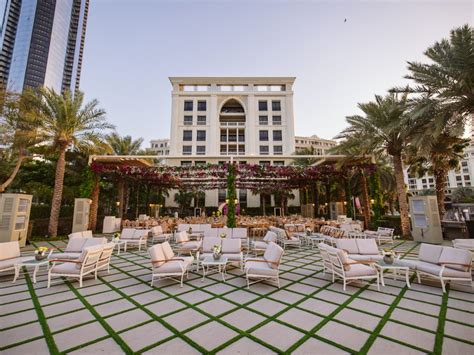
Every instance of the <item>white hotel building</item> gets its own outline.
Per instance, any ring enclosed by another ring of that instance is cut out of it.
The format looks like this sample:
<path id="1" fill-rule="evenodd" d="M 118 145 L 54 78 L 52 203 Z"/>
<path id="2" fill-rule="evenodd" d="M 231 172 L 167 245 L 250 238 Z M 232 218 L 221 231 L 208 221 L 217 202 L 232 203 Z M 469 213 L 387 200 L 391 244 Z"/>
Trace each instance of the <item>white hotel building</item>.
<path id="1" fill-rule="evenodd" d="M 294 77 L 171 77 L 172 91 L 172 112 L 169 156 L 165 162 L 170 165 L 187 165 L 228 161 L 230 157 L 235 161 L 257 164 L 288 164 L 292 159 L 284 159 L 295 152 L 295 143 L 293 101 L 293 91 Z M 216 207 L 225 200 L 226 190 L 206 191 L 205 206 Z M 238 191 L 240 203 L 247 207 L 260 207 L 260 197 L 246 191 Z M 176 207 L 173 191 L 165 204 Z M 289 205 L 299 205 L 299 197 L 297 191 L 295 199 L 289 201 Z"/>

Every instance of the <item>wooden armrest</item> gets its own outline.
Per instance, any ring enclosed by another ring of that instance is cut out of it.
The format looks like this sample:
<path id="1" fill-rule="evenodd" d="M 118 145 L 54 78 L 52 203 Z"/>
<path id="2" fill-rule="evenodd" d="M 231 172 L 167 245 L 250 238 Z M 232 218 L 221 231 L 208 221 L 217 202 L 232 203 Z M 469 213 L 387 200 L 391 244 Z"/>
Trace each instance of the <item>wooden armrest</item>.
<path id="1" fill-rule="evenodd" d="M 258 259 L 248 259 L 245 261 L 261 262 L 267 263 L 270 264 L 279 265 L 279 262 L 275 262 L 269 261 Z"/>
<path id="2" fill-rule="evenodd" d="M 468 267 L 472 265 L 468 264 L 470 265 L 460 263 L 450 262 L 442 262 L 438 264 L 442 265 L 446 265 L 444 264 L 451 265 L 456 265 Z"/>
<path id="3" fill-rule="evenodd" d="M 54 260 L 49 260 L 49 262 L 55 262 L 72 263 L 80 264 L 83 262 L 73 259 L 52 259 Z"/>
<path id="4" fill-rule="evenodd" d="M 358 260 L 360 261 L 356 261 L 349 263 L 343 263 L 343 265 L 347 265 L 362 264 L 368 265 L 369 264 L 374 264 L 375 262 L 376 261 L 362 260 Z"/>
<path id="5" fill-rule="evenodd" d="M 171 258 L 173 259 L 160 260 L 156 260 L 152 261 L 152 264 L 163 262 L 176 261 L 185 261 L 185 259 L 181 258 Z"/>

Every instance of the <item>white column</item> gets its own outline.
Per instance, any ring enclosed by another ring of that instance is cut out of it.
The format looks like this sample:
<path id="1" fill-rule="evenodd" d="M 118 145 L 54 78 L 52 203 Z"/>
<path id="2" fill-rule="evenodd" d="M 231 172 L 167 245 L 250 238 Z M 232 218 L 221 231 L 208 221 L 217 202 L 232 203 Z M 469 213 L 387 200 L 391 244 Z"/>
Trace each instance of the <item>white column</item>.
<path id="1" fill-rule="evenodd" d="M 172 94 L 172 106 L 170 134 L 170 155 L 173 156 L 181 154 L 180 145 L 182 144 L 182 140 L 179 136 L 180 113 L 181 111 L 179 106 L 180 98 L 179 94 L 173 91 Z"/>
<path id="2" fill-rule="evenodd" d="M 254 93 L 248 95 L 247 105 L 246 112 L 247 110 L 245 129 L 245 139 L 246 155 L 258 154 L 256 141 L 257 137 L 257 128 L 258 118 L 256 114 L 256 102 Z M 253 85 L 251 89 L 253 90 Z"/>
<path id="3" fill-rule="evenodd" d="M 217 98 L 217 94 L 211 94 L 209 102 L 209 117 L 208 115 L 209 123 L 209 137 L 206 137 L 207 141 L 207 149 L 206 154 L 214 156 L 219 154 L 220 131 L 219 124 L 219 116 Z"/>

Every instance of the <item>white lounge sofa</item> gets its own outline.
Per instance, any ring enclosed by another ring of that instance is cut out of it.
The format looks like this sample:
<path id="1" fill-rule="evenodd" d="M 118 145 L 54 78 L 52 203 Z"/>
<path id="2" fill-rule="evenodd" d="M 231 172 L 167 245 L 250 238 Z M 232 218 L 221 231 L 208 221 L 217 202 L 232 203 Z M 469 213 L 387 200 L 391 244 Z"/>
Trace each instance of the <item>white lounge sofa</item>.
<path id="1" fill-rule="evenodd" d="M 454 239 L 452 242 L 454 248 L 469 250 L 469 251 L 474 252 L 474 239 Z"/>
<path id="2" fill-rule="evenodd" d="M 141 247 L 147 245 L 147 239 L 150 231 L 147 229 L 124 228 L 120 236 L 120 241 L 126 241 L 125 250 L 127 252 L 127 248 L 133 245 L 138 247 L 139 251 L 141 251 Z"/>
<path id="3" fill-rule="evenodd" d="M 161 242 L 169 241 L 172 236 L 172 234 L 170 233 L 164 233 L 162 227 L 160 226 L 155 226 L 150 229 L 150 230 L 152 238 L 152 243 L 154 243 L 156 242 L 154 241 Z"/>
<path id="4" fill-rule="evenodd" d="M 202 241 L 191 241 L 187 232 L 186 231 L 182 231 L 175 234 L 175 238 L 179 252 L 190 253 L 192 256 L 192 253 L 196 253 L 200 249 Z"/>
<path id="5" fill-rule="evenodd" d="M 453 281 L 469 282 L 472 287 L 472 255 L 470 251 L 455 248 L 423 243 L 420 247 L 418 260 L 404 260 L 410 267 L 416 271 L 418 282 L 422 282 L 420 276 L 424 276 L 440 280 L 443 292 L 446 292 L 445 283 Z"/>
<path id="6" fill-rule="evenodd" d="M 270 227 L 270 231 L 274 232 L 277 236 L 277 243 L 283 247 L 284 250 L 288 246 L 301 248 L 301 241 L 299 237 L 293 236 L 288 235 L 286 231 L 283 229 L 275 227 Z"/>
<path id="7" fill-rule="evenodd" d="M 383 256 L 381 255 L 376 242 L 374 239 L 352 239 L 342 238 L 335 241 L 337 249 L 341 249 L 347 252 L 347 257 L 352 260 L 359 261 L 377 261 L 383 259 Z"/>
<path id="8" fill-rule="evenodd" d="M 103 237 L 99 238 L 73 238 L 69 240 L 67 245 L 63 252 L 58 253 L 54 253 L 49 256 L 50 259 L 78 259 L 81 255 L 85 248 L 91 247 L 99 245 L 101 246 L 107 243 L 107 239 Z"/>
<path id="9" fill-rule="evenodd" d="M 97 264 L 102 254 L 103 245 L 94 245 L 96 246 L 85 247 L 78 259 L 68 259 L 54 258 L 51 260 L 51 266 L 48 272 L 48 280 L 47 287 L 51 287 L 51 281 L 52 277 L 66 277 L 79 279 L 79 287 L 82 287 L 83 277 L 90 274 L 94 274 L 95 279 L 97 279 Z"/>
<path id="10" fill-rule="evenodd" d="M 256 255 L 260 252 L 265 252 L 268 246 L 271 242 L 276 243 L 277 239 L 277 234 L 271 231 L 267 231 L 266 235 L 265 236 L 262 241 L 254 241 L 252 244 L 252 250 Z"/>
<path id="11" fill-rule="evenodd" d="M 21 256 L 19 241 L 13 241 L 11 242 L 6 242 L 0 243 L 0 272 L 10 271 L 15 270 L 14 265 L 23 261 L 30 260 L 34 258 L 34 256 Z"/>

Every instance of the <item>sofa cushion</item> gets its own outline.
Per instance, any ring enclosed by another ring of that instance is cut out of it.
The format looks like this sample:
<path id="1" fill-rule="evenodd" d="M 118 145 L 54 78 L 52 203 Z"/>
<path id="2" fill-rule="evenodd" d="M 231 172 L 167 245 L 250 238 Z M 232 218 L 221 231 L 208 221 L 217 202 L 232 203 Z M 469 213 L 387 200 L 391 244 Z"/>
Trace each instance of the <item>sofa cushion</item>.
<path id="1" fill-rule="evenodd" d="M 253 245 L 255 249 L 264 250 L 267 248 L 268 244 L 268 243 L 261 241 L 257 241 L 253 243 Z"/>
<path id="2" fill-rule="evenodd" d="M 375 255 L 379 254 L 379 249 L 378 249 L 376 241 L 373 239 L 357 239 L 356 242 L 359 252 L 359 254 L 368 255 L 368 254 Z"/>
<path id="3" fill-rule="evenodd" d="M 271 242 L 276 242 L 277 238 L 276 232 L 268 231 L 263 239 L 263 241 L 268 243 Z"/>
<path id="4" fill-rule="evenodd" d="M 348 256 L 347 252 L 341 249 L 336 249 L 336 253 L 338 256 L 343 265 L 343 267 L 345 271 L 349 271 L 351 268 L 351 261 Z"/>
<path id="5" fill-rule="evenodd" d="M 66 247 L 65 252 L 69 253 L 70 252 L 82 252 L 82 250 L 86 241 L 84 238 L 75 237 L 75 238 L 70 238 Z"/>
<path id="6" fill-rule="evenodd" d="M 58 259 L 77 259 L 80 257 L 81 253 L 82 252 L 66 252 L 62 253 L 52 253 L 49 259 L 53 260 Z"/>
<path id="7" fill-rule="evenodd" d="M 223 253 L 222 256 L 227 258 L 229 262 L 234 261 L 241 261 L 242 259 L 242 253 L 240 252 L 236 252 L 238 253 Z"/>
<path id="8" fill-rule="evenodd" d="M 345 275 L 346 277 L 367 276 L 373 276 L 377 275 L 377 271 L 373 268 L 369 266 L 361 264 L 355 264 L 351 265 L 350 270 L 345 271 Z"/>
<path id="9" fill-rule="evenodd" d="M 123 239 L 132 239 L 135 231 L 135 229 L 131 228 L 124 228 L 121 233 L 120 238 Z"/>
<path id="10" fill-rule="evenodd" d="M 165 259 L 167 260 L 172 259 L 175 255 L 175 254 L 170 245 L 169 242 L 165 242 L 161 244 L 162 249 L 164 254 Z"/>
<path id="11" fill-rule="evenodd" d="M 455 270 L 464 271 L 468 271 L 472 261 L 472 255 L 470 251 L 449 247 L 443 247 L 443 249 L 438 262 L 441 265 L 445 264 L 445 266 Z M 453 262 L 455 264 L 449 264 Z"/>
<path id="12" fill-rule="evenodd" d="M 245 270 L 247 274 L 258 275 L 266 276 L 270 276 L 274 277 L 278 276 L 278 270 L 274 268 L 271 267 L 271 265 L 265 262 L 255 261 L 250 260 L 245 262 Z"/>
<path id="13" fill-rule="evenodd" d="M 161 244 L 157 244 L 149 248 L 149 252 L 153 266 L 158 267 L 162 265 L 166 261 L 157 262 L 155 261 L 161 260 L 165 260 L 166 258 L 162 248 Z"/>
<path id="14" fill-rule="evenodd" d="M 222 247 L 221 252 L 224 253 L 240 253 L 241 251 L 241 240 L 239 239 L 232 239 L 224 238 L 222 241 Z"/>
<path id="15" fill-rule="evenodd" d="M 348 254 L 348 258 L 357 261 L 365 261 L 363 260 L 372 261 L 378 261 L 383 259 L 383 256 L 379 254 Z"/>
<path id="16" fill-rule="evenodd" d="M 202 252 L 207 253 L 213 253 L 213 249 L 215 245 L 221 245 L 221 238 L 219 237 L 204 237 L 202 241 Z"/>
<path id="17" fill-rule="evenodd" d="M 358 254 L 359 252 L 356 241 L 355 239 L 350 239 L 342 238 L 344 239 L 340 239 L 336 240 L 336 244 L 337 248 L 345 250 L 348 254 Z"/>
<path id="18" fill-rule="evenodd" d="M 186 261 L 171 261 L 167 262 L 156 269 L 155 268 L 155 272 L 162 273 L 179 273 L 179 274 L 183 272 L 183 270 L 186 270 L 190 263 L 189 262 L 185 260 Z"/>
<path id="19" fill-rule="evenodd" d="M 448 268 L 450 267 L 445 267 L 443 271 L 443 277 L 447 277 L 458 278 L 468 279 L 472 281 L 472 275 L 470 271 L 461 271 L 456 269 Z"/>
<path id="20" fill-rule="evenodd" d="M 182 243 L 187 242 L 189 241 L 189 237 L 186 231 L 180 231 L 182 232 L 176 233 L 175 238 L 177 243 Z"/>
<path id="21" fill-rule="evenodd" d="M 16 263 L 20 263 L 26 261 L 31 260 L 34 258 L 31 256 L 27 257 L 18 257 L 2 260 L 0 260 L 0 270 L 4 270 L 13 268 L 13 267 Z"/>
<path id="22" fill-rule="evenodd" d="M 232 228 L 232 238 L 239 239 L 246 239 L 247 237 L 247 229 L 245 228 Z"/>
<path id="23" fill-rule="evenodd" d="M 442 246 L 434 245 L 423 243 L 422 243 L 420 247 L 419 254 L 419 259 L 420 261 L 424 261 L 430 263 L 437 264 L 441 255 L 443 248 Z"/>
<path id="24" fill-rule="evenodd" d="M 278 263 L 279 263 L 284 251 L 281 247 L 276 244 L 272 242 L 273 243 L 269 243 L 268 247 L 267 247 L 263 257 L 267 261 L 272 262 L 268 264 L 271 266 L 269 267 L 276 269 L 278 268 Z"/>
<path id="25" fill-rule="evenodd" d="M 72 263 L 63 263 L 53 266 L 51 269 L 51 273 L 61 274 L 78 275 L 80 272 L 80 267 L 78 268 L 77 269 L 76 264 Z"/>
<path id="26" fill-rule="evenodd" d="M 197 250 L 201 247 L 201 241 L 189 241 L 179 245 L 179 247 L 180 249 L 192 251 Z"/>
<path id="27" fill-rule="evenodd" d="M 82 238 L 83 236 L 82 232 L 74 232 L 68 235 L 68 239 L 78 238 Z"/>
<path id="28" fill-rule="evenodd" d="M 417 262 L 412 262 L 415 266 L 416 270 L 418 270 L 426 273 L 435 275 L 439 276 L 441 270 L 441 266 L 440 265 L 424 261 L 415 261 Z"/>
<path id="29" fill-rule="evenodd" d="M 88 231 L 83 231 L 82 233 L 82 237 L 85 238 L 93 238 L 93 234 L 91 230 L 86 230 Z"/>
<path id="30" fill-rule="evenodd" d="M 84 243 L 83 248 L 87 248 L 93 246 L 103 245 L 108 242 L 106 238 L 84 238 Z"/>
<path id="31" fill-rule="evenodd" d="M 0 260 L 4 260 L 13 258 L 21 256 L 19 242 L 15 241 L 13 241 L 11 242 L 0 243 Z"/>

